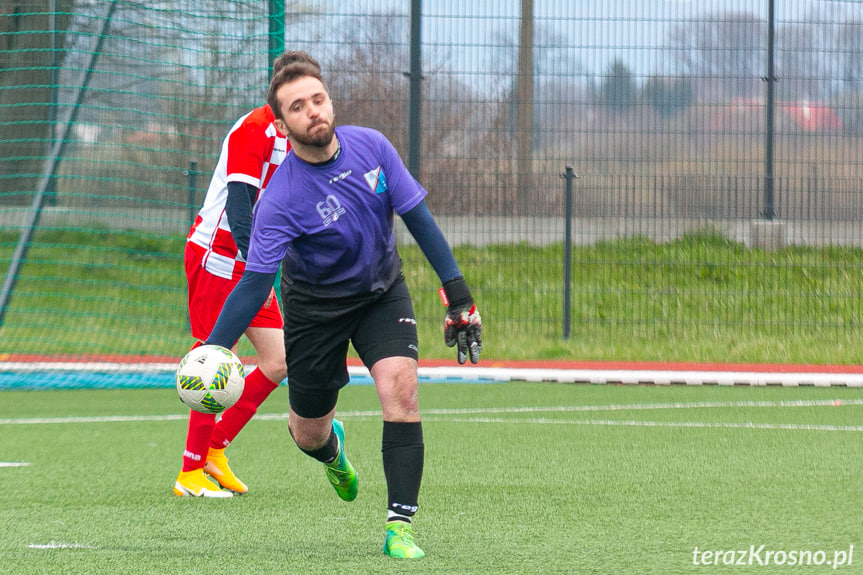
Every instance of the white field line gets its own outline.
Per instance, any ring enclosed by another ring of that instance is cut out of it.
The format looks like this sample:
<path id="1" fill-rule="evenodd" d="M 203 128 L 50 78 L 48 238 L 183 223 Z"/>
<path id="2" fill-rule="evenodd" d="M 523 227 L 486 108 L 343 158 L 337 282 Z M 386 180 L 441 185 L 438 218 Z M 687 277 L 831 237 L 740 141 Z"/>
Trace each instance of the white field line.
<path id="1" fill-rule="evenodd" d="M 39 543 L 32 543 L 28 545 L 28 548 L 35 549 L 99 549 L 99 546 L 95 546 L 77 543 L 70 543 L 56 542 L 52 540 L 50 542 L 41 544 Z"/>
<path id="2" fill-rule="evenodd" d="M 567 406 L 460 408 L 422 410 L 424 418 L 429 420 L 461 422 L 465 421 L 488 422 L 580 423 L 587 420 L 553 420 L 541 419 L 523 420 L 507 418 L 463 418 L 470 415 L 501 414 L 562 413 L 633 411 L 684 409 L 786 408 L 805 407 L 834 407 L 863 405 L 863 399 L 840 400 L 826 399 L 820 400 L 704 402 L 640 404 L 622 404 Z M 52 418 L 14 418 L 0 419 L 0 425 L 26 425 L 92 423 L 183 421 L 188 419 L 188 414 L 169 414 L 171 415 L 129 416 L 114 415 L 104 416 L 76 416 Z M 644 426 L 717 427 L 726 424 L 671 422 L 643 422 Z M 380 412 L 376 410 L 362 411 L 346 411 L 337 413 L 340 418 L 380 418 Z M 274 414 L 257 414 L 254 419 L 261 421 L 287 420 L 288 413 Z M 756 427 L 761 424 L 734 424 L 727 425 L 742 427 Z M 841 427 L 842 430 L 863 430 L 863 427 Z M 814 428 L 811 426 L 800 425 L 789 428 L 794 429 Z M 622 425 L 616 419 L 607 424 Z M 764 428 L 784 428 L 777 426 Z"/>
<path id="3" fill-rule="evenodd" d="M 844 426 L 809 424 L 784 424 L 741 422 L 737 423 L 729 422 L 681 422 L 659 421 L 615 420 L 566 420 L 541 418 L 529 419 L 487 418 L 439 418 L 434 417 L 425 419 L 425 421 L 443 421 L 451 423 L 479 423 L 484 424 L 503 423 L 571 425 L 616 426 L 629 427 L 701 428 L 744 429 L 809 431 L 828 431 L 863 432 L 863 426 Z"/>
<path id="4" fill-rule="evenodd" d="M 772 386 L 795 387 L 804 386 L 827 387 L 835 386 L 848 387 L 863 387 L 863 373 L 825 373 L 821 372 L 777 373 L 750 371 L 733 372 L 727 371 L 624 369 L 548 369 L 536 368 L 428 367 L 419 369 L 420 375 L 428 379 L 442 381 L 465 379 L 473 381 L 509 381 L 612 384 L 692 385 L 749 386 Z"/>
<path id="5" fill-rule="evenodd" d="M 845 405 L 863 405 L 863 399 L 840 400 L 830 399 L 821 400 L 763 401 L 690 402 L 666 403 L 594 405 L 542 407 L 470 408 L 469 413 L 509 413 L 532 412 L 582 412 L 605 411 L 654 410 L 681 409 L 751 408 L 766 407 L 815 407 Z M 453 409 L 429 409 L 422 412 L 429 414 L 462 414 L 469 410 L 461 408 Z"/>

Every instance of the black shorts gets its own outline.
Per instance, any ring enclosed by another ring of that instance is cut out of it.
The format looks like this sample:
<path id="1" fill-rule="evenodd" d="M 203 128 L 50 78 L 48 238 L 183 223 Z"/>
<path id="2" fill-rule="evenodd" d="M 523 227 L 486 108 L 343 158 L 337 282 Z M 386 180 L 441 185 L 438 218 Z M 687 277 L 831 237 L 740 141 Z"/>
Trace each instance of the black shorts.
<path id="1" fill-rule="evenodd" d="M 352 299 L 318 299 L 305 295 L 288 292 L 283 301 L 285 321 L 284 328 L 290 405 L 294 412 L 305 418 L 323 417 L 336 406 L 339 390 L 349 382 L 349 376 L 346 363 L 349 341 L 369 370 L 379 360 L 390 357 L 403 357 L 418 358 L 418 343 L 416 323 L 411 297 L 403 276 L 399 277 L 386 292 Z"/>

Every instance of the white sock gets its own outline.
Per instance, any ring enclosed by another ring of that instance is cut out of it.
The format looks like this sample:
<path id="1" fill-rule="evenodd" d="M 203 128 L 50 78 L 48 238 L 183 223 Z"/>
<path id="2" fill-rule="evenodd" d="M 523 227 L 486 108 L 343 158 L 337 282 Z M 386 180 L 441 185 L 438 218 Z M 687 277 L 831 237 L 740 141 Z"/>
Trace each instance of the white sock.
<path id="1" fill-rule="evenodd" d="M 392 510 L 388 510 L 387 522 L 394 521 L 401 521 L 410 524 L 411 522 L 411 518 L 400 514 Z"/>

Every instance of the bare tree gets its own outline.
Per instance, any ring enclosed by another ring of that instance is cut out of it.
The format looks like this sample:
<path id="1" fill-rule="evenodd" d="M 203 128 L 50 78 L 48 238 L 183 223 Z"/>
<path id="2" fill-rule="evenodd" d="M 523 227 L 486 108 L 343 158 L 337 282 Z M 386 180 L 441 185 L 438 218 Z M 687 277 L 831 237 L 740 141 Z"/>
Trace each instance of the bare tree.
<path id="1" fill-rule="evenodd" d="M 600 103 L 604 105 L 614 114 L 619 114 L 630 110 L 635 106 L 637 99 L 637 89 L 634 72 L 621 60 L 615 60 L 610 64 L 608 74 L 600 88 Z"/>
<path id="2" fill-rule="evenodd" d="M 220 0 L 202 0 L 182 11 L 172 1 L 128 0 L 119 4 L 88 86 L 85 102 L 78 117 L 78 127 L 86 126 L 93 135 L 86 141 L 74 138 L 59 170 L 75 179 L 99 178 L 99 194 L 68 194 L 63 184 L 57 200 L 65 205 L 121 204 L 131 201 L 155 201 L 173 203 L 185 201 L 189 167 L 194 160 L 200 173 L 209 174 L 214 166 L 224 134 L 239 115 L 264 104 L 270 66 L 267 45 L 268 5 L 264 2 L 224 2 Z M 75 85 L 87 52 L 75 44 L 77 36 L 88 39 L 94 31 L 94 20 L 87 12 L 99 3 L 78 0 L 72 24 L 77 35 L 70 35 L 66 48 L 69 53 L 60 84 Z M 289 2 L 285 9 L 310 14 L 303 2 Z M 60 90 L 60 108 L 68 103 L 68 91 Z"/>
<path id="3" fill-rule="evenodd" d="M 824 54 L 818 47 L 818 26 L 811 24 L 785 25 L 777 31 L 777 53 L 776 74 L 780 79 L 778 86 L 781 99 L 798 101 L 803 100 L 819 100 L 829 93 L 829 86 L 825 86 L 823 79 Z"/>
<path id="4" fill-rule="evenodd" d="M 734 98 L 753 98 L 762 90 L 760 79 L 764 74 L 764 56 L 766 49 L 765 25 L 756 15 L 746 12 L 731 12 L 707 16 L 699 21 L 681 23 L 672 28 L 669 35 L 669 43 L 675 54 L 680 72 L 698 79 L 698 100 L 725 101 Z"/>
<path id="5" fill-rule="evenodd" d="M 474 94 L 473 88 L 459 81 L 446 65 L 447 57 L 443 55 L 424 57 L 422 157 L 421 161 L 422 183 L 430 192 L 428 202 L 438 214 L 514 213 L 516 191 L 511 159 L 513 155 L 511 132 L 505 124 L 508 115 L 504 101 L 484 102 Z M 336 117 L 339 124 L 357 124 L 377 129 L 385 134 L 405 158 L 407 150 L 407 121 L 408 81 L 404 74 L 408 67 L 406 19 L 400 14 L 376 17 L 355 27 L 359 34 L 345 39 L 328 67 L 327 81 L 336 104 Z"/>
<path id="6" fill-rule="evenodd" d="M 355 27 L 356 35 L 345 40 L 328 68 L 327 79 L 330 90 L 336 102 L 336 120 L 343 124 L 356 124 L 374 128 L 385 134 L 401 153 L 405 153 L 407 149 L 407 118 L 408 82 L 404 74 L 409 68 L 407 46 L 407 23 L 403 15 L 389 14 L 369 19 L 367 23 Z"/>

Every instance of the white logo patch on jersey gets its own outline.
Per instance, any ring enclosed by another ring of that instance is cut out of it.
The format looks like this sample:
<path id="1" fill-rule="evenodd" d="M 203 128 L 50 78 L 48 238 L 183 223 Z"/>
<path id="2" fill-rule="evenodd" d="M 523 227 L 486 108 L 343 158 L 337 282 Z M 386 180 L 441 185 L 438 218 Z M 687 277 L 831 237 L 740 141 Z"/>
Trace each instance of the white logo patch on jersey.
<path id="1" fill-rule="evenodd" d="M 348 171 L 342 173 L 329 179 L 328 183 L 331 184 L 341 181 L 345 179 L 352 174 L 352 170 L 348 170 Z"/>
<path id="2" fill-rule="evenodd" d="M 347 212 L 336 197 L 332 195 L 328 195 L 325 201 L 319 202 L 317 203 L 316 208 L 320 215 L 321 215 L 324 226 L 328 226 L 334 222 L 337 221 L 340 216 Z"/>
<path id="3" fill-rule="evenodd" d="M 365 181 L 366 181 L 369 187 L 373 192 L 378 193 L 378 189 L 381 172 L 382 168 L 380 166 L 364 174 Z"/>

